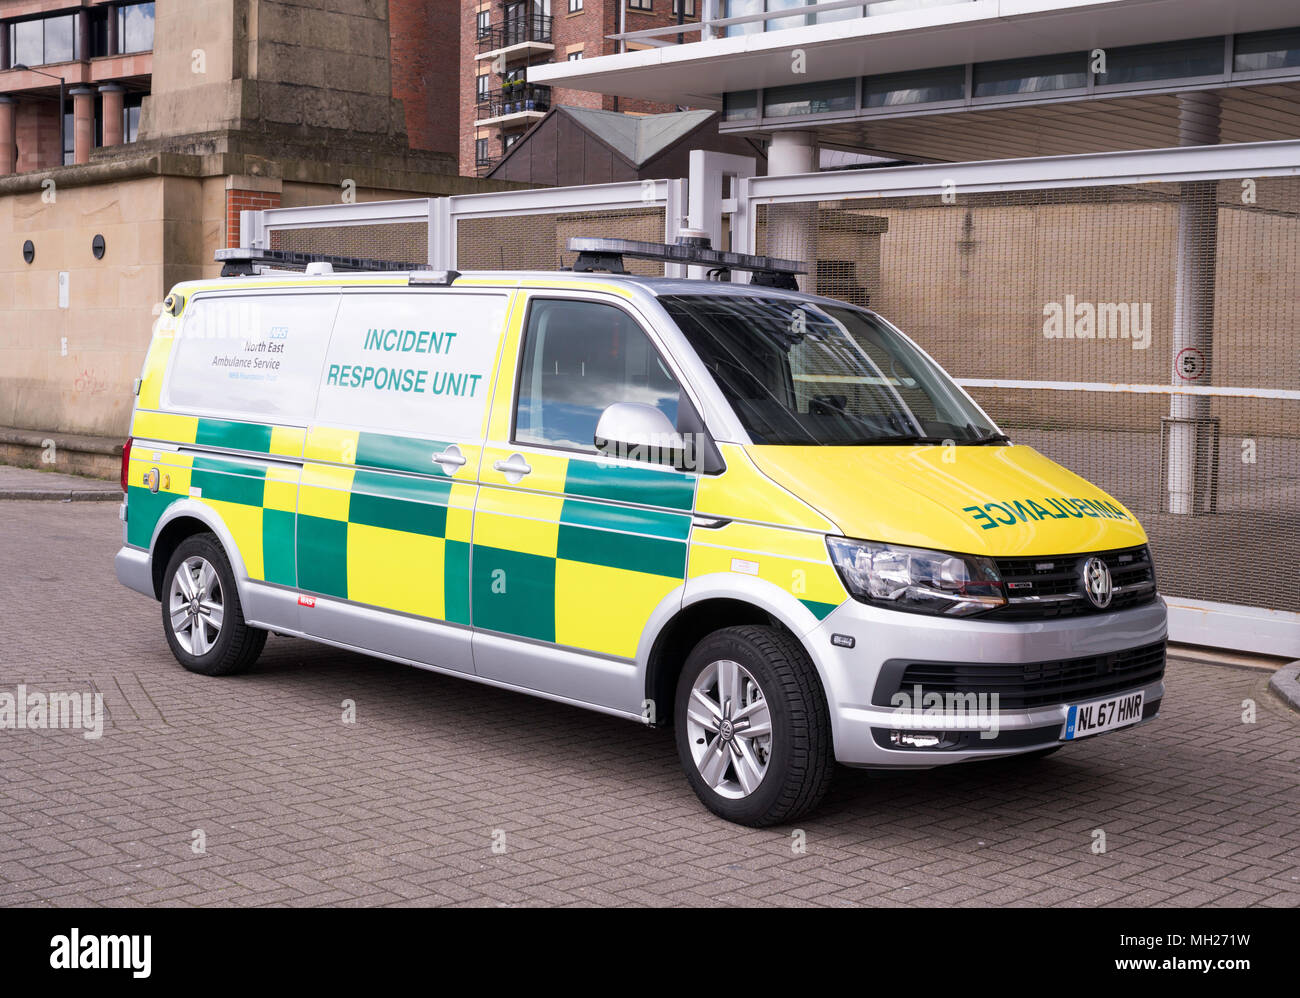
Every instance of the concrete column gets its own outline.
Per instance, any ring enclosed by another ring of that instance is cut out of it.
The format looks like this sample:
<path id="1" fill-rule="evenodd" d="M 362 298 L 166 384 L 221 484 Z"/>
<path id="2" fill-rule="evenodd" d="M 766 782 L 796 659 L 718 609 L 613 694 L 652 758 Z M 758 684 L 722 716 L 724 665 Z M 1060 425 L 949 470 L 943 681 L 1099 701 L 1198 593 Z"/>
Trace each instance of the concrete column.
<path id="1" fill-rule="evenodd" d="M 765 252 L 770 255 L 804 261 L 808 273 L 797 280 L 802 291 L 815 291 L 816 251 L 816 202 L 792 204 L 776 204 L 769 206 L 767 218 L 769 233 Z M 782 131 L 774 134 L 768 148 L 768 176 L 775 176 L 814 172 L 817 168 L 817 147 L 815 133 L 807 131 Z"/>
<path id="2" fill-rule="evenodd" d="M 123 114 L 124 100 L 124 89 L 120 84 L 110 83 L 99 86 L 99 92 L 102 98 L 103 132 L 103 146 L 114 146 L 123 144 L 124 134 Z"/>
<path id="3" fill-rule="evenodd" d="M 1213 330 L 1216 276 L 1217 230 L 1216 183 L 1210 180 L 1180 184 L 1177 242 L 1177 261 L 1172 351 L 1172 384 L 1183 387 L 1212 384 Z M 1211 398 L 1173 394 L 1170 405 L 1170 416 L 1179 421 L 1170 424 L 1167 482 L 1169 513 L 1190 514 L 1206 508 L 1211 487 L 1213 433 L 1208 427 L 1191 421 L 1211 417 Z M 1218 94 L 1195 92 L 1179 95 L 1179 146 L 1217 145 L 1220 139 L 1220 104 Z"/>
<path id="4" fill-rule="evenodd" d="M 74 164 L 84 164 L 89 162 L 94 140 L 94 91 L 89 87 L 79 86 L 68 91 L 73 98 L 74 110 Z"/>
<path id="5" fill-rule="evenodd" d="M 77 51 L 80 61 L 88 61 L 91 57 L 91 34 L 90 13 L 89 9 L 84 7 L 77 11 L 75 26 L 77 34 Z"/>
<path id="6" fill-rule="evenodd" d="M 0 95 L 0 176 L 8 175 L 16 171 L 16 148 L 15 123 L 17 104 L 15 99 L 6 95 Z"/>
<path id="7" fill-rule="evenodd" d="M 120 54 L 119 50 L 120 46 L 118 35 L 118 21 L 117 17 L 118 9 L 115 5 L 108 6 L 107 31 L 107 54 L 111 56 Z"/>

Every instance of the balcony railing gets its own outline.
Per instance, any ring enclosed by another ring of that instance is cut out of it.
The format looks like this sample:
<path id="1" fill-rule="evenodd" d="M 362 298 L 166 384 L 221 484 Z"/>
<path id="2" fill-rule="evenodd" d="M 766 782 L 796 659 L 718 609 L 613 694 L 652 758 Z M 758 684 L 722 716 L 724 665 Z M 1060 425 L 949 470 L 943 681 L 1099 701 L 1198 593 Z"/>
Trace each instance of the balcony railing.
<path id="1" fill-rule="evenodd" d="M 552 43 L 552 16 L 537 14 L 529 14 L 516 17 L 508 18 L 503 21 L 478 30 L 477 41 L 479 54 L 528 42 Z"/>
<path id="2" fill-rule="evenodd" d="M 480 120 L 499 117 L 525 111 L 536 111 L 543 112 L 549 110 L 551 98 L 551 88 L 547 86 L 524 83 L 520 85 L 506 85 L 499 89 L 486 92 L 478 95 L 476 117 Z"/>

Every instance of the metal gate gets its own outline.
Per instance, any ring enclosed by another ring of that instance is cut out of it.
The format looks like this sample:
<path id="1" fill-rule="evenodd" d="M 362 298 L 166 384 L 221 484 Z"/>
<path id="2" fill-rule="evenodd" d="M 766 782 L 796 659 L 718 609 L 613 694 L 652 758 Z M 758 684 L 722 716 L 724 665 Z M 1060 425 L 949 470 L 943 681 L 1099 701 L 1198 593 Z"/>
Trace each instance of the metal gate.
<path id="1" fill-rule="evenodd" d="M 1300 450 L 1300 142 L 1285 142 L 757 178 L 743 182 L 750 227 L 732 236 L 756 252 L 810 261 L 809 287 L 823 294 L 869 305 L 918 339 L 1009 433 L 1112 493 L 1137 513 L 1149 532 L 1175 640 L 1300 656 Z"/>

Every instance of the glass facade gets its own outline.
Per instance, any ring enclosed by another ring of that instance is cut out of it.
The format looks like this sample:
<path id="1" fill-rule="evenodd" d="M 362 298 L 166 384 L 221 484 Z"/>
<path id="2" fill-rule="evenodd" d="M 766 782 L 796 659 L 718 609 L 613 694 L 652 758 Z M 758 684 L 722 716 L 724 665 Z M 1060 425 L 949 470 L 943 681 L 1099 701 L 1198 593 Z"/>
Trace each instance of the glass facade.
<path id="1" fill-rule="evenodd" d="M 1225 60 L 1225 44 L 1222 36 L 1174 42 L 1106 49 L 1106 73 L 1097 75 L 1097 85 L 1135 84 L 1169 79 L 1190 78 L 1219 75 L 1223 73 Z"/>
<path id="2" fill-rule="evenodd" d="M 853 110 L 855 105 L 855 79 L 843 79 L 831 81 L 806 83 L 776 88 L 769 88 L 764 91 L 763 113 L 765 117 L 782 117 L 794 115 L 804 115 Z"/>
<path id="3" fill-rule="evenodd" d="M 1279 31 L 1262 32 L 1237 35 L 1234 41 L 1233 72 L 1256 72 L 1300 67 L 1300 28 Z"/>
<path id="4" fill-rule="evenodd" d="M 863 80 L 863 101 L 865 107 L 881 107 L 960 100 L 965 96 L 966 66 L 952 66 L 947 67 L 868 77 Z"/>
<path id="5" fill-rule="evenodd" d="M 972 102 L 976 105 L 1009 97 L 1038 95 L 1070 97 L 1138 89 L 1169 89 L 1185 79 L 1196 83 L 1242 81 L 1236 74 L 1293 73 L 1300 69 L 1300 31 L 1300 27 L 1232 36 L 1216 36 L 1146 45 L 1106 48 L 1094 67 L 1094 53 L 1082 51 L 917 70 L 863 77 L 859 103 L 855 79 L 814 82 L 723 94 L 723 121 L 731 123 L 847 111 L 888 112 L 895 108 Z M 728 11 L 738 11 L 740 3 L 758 7 L 763 0 L 730 0 Z"/>
<path id="6" fill-rule="evenodd" d="M 1067 55 L 1057 55 L 982 63 L 974 65 L 973 78 L 973 92 L 975 97 L 1016 95 L 1086 87 L 1088 82 L 1087 71 L 1087 53 L 1080 52 Z"/>

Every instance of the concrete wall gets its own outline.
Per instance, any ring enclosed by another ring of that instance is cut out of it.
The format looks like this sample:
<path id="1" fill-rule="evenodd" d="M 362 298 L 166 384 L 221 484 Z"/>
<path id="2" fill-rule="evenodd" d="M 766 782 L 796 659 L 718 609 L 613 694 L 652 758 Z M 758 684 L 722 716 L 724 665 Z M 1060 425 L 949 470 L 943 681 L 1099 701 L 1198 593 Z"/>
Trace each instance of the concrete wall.
<path id="1" fill-rule="evenodd" d="M 103 435 L 125 435 L 131 407 L 130 385 L 138 373 L 149 338 L 151 308 L 163 295 L 168 181 L 161 177 L 145 177 L 107 185 L 59 189 L 52 203 L 39 190 L 0 198 L 0 425 L 39 429 L 52 428 Z M 104 235 L 108 247 L 102 261 L 93 257 L 90 242 L 95 232 Z M 58 272 L 69 274 L 68 308 L 59 308 Z M 21 246 L 30 238 L 37 252 L 32 265 L 24 263 Z"/>

